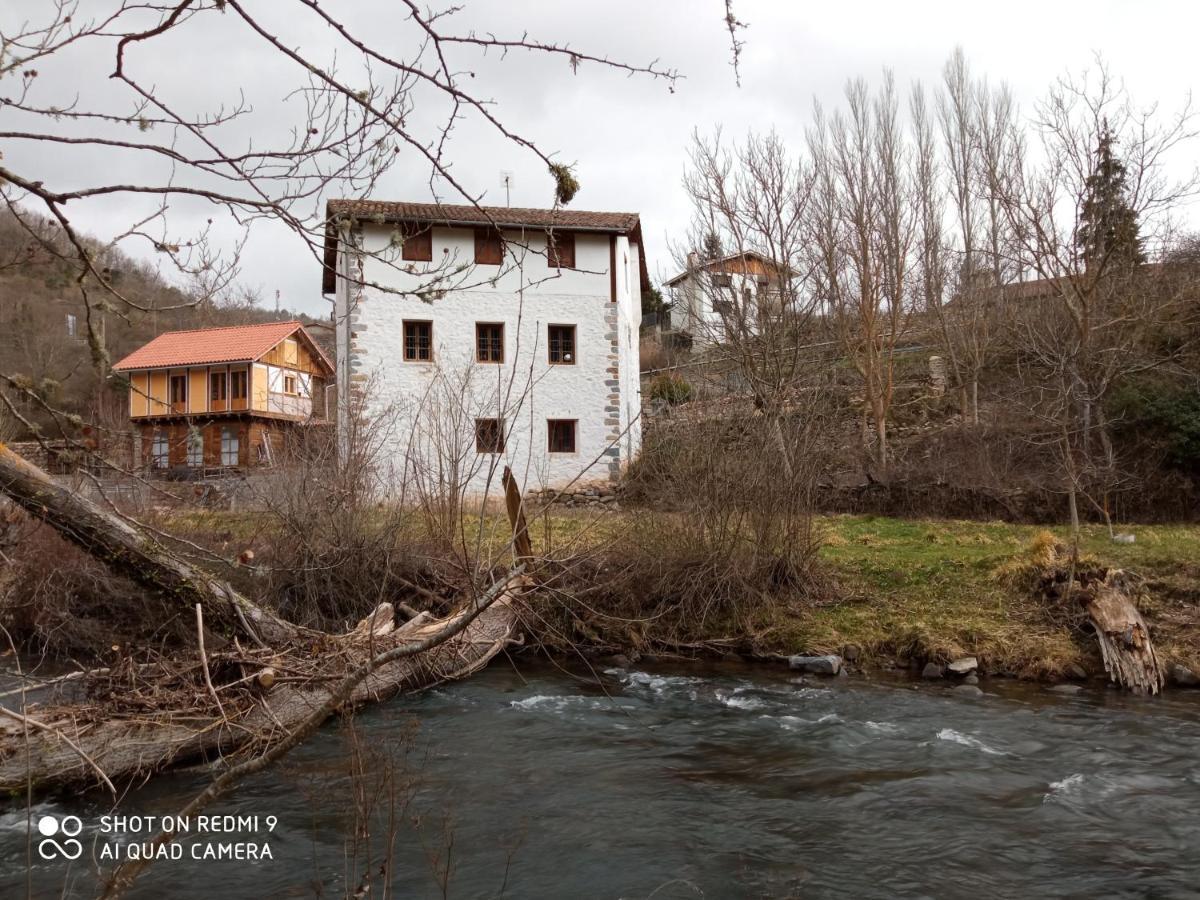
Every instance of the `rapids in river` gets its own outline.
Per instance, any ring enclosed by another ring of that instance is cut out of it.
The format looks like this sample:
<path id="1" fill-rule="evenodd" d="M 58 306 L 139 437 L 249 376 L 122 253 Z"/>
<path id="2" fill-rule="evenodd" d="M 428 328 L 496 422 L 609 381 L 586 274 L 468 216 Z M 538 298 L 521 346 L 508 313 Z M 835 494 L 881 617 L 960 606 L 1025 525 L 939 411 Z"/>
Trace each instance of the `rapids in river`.
<path id="1" fill-rule="evenodd" d="M 360 712 L 353 728 L 327 726 L 280 765 L 250 778 L 207 811 L 212 821 L 179 823 L 178 859 L 160 859 L 140 879 L 130 896 L 184 898 L 347 896 L 458 898 L 1032 897 L 1192 897 L 1200 895 L 1200 691 L 1137 699 L 1096 685 L 1068 695 L 1035 685 L 983 680 L 983 697 L 909 681 L 799 678 L 784 670 L 736 666 L 612 669 L 590 674 L 543 665 L 513 667 L 501 661 L 466 681 Z M 36 801 L 30 810 L 16 797 L 0 816 L 0 896 L 92 897 L 100 884 L 97 867 L 149 840 L 147 819 L 175 814 L 208 781 L 205 772 L 191 771 L 161 777 L 129 792 L 115 809 L 105 792 Z M 64 859 L 75 816 L 79 824 L 80 858 Z M 50 846 L 37 824 L 48 817 L 59 826 Z"/>

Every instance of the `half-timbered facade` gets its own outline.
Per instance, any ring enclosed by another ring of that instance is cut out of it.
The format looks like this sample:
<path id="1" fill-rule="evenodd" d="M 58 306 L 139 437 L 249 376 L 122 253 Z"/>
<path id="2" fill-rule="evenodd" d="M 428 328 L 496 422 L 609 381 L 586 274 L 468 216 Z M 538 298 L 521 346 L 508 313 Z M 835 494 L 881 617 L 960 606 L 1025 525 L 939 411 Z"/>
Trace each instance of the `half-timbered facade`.
<path id="1" fill-rule="evenodd" d="M 113 366 L 129 380 L 129 412 L 139 438 L 142 462 L 154 470 L 245 469 L 274 462 L 296 425 L 322 423 L 326 416 L 326 387 L 332 380 L 334 367 L 300 322 L 291 321 L 163 333 Z"/>

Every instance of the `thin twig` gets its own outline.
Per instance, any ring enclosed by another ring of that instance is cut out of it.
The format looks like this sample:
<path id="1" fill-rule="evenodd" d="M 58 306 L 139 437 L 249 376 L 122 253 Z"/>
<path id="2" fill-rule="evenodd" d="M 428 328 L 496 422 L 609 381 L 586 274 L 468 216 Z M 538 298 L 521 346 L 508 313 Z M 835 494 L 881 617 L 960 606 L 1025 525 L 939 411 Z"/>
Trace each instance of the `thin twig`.
<path id="1" fill-rule="evenodd" d="M 223 720 L 228 718 L 226 714 L 212 682 L 205 649 L 202 604 L 197 602 L 195 606 L 199 652 L 203 670 L 204 679 L 209 692 L 216 703 Z"/>

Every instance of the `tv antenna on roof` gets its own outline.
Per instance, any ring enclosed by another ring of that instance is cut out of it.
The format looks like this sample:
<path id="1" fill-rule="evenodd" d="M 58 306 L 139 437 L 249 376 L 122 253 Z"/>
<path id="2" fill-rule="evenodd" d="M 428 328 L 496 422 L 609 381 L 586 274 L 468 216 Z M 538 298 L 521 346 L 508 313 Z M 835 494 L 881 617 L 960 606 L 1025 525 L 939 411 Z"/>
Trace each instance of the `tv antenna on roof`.
<path id="1" fill-rule="evenodd" d="M 511 190 L 513 179 L 513 173 L 510 171 L 506 171 L 502 170 L 500 174 L 506 197 L 506 206 L 511 206 Z"/>

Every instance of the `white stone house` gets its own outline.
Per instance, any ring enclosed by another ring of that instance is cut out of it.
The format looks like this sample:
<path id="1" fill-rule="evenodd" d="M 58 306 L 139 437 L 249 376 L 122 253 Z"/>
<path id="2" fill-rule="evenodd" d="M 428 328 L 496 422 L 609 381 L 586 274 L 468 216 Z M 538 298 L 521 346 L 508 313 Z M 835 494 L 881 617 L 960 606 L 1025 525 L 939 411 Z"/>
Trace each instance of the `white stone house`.
<path id="1" fill-rule="evenodd" d="M 641 435 L 638 342 L 642 290 L 649 286 L 637 214 L 348 200 L 328 203 L 323 291 L 334 295 L 339 399 L 339 432 L 345 441 L 361 423 L 387 423 L 376 462 L 388 467 L 394 483 L 417 478 L 427 486 L 458 489 L 467 495 L 498 492 L 500 472 L 508 464 L 523 489 L 544 489 L 617 478 L 639 451 Z"/>
<path id="2" fill-rule="evenodd" d="M 766 317 L 781 315 L 781 299 L 785 294 L 786 269 L 765 256 L 751 250 L 702 261 L 695 252 L 689 254 L 686 270 L 663 283 L 671 298 L 671 329 L 689 335 L 697 345 L 724 343 L 732 331 L 747 334 L 758 333 Z"/>

